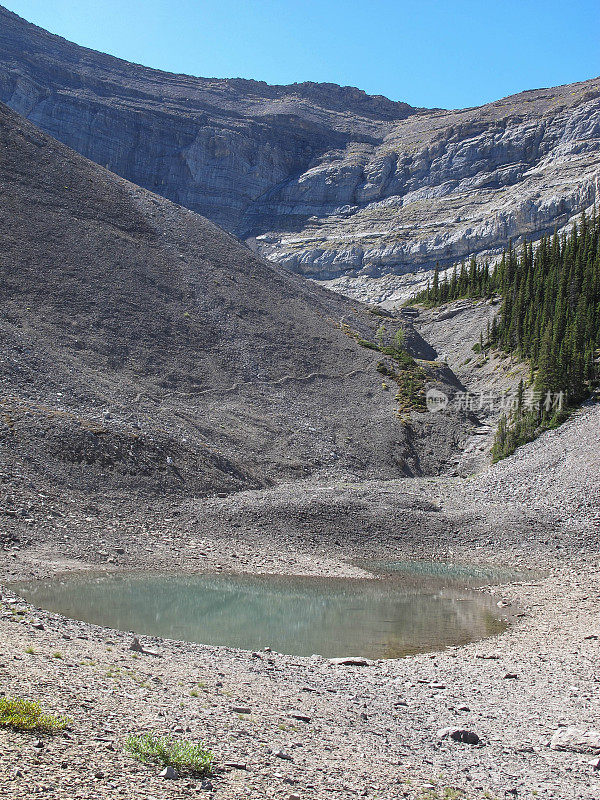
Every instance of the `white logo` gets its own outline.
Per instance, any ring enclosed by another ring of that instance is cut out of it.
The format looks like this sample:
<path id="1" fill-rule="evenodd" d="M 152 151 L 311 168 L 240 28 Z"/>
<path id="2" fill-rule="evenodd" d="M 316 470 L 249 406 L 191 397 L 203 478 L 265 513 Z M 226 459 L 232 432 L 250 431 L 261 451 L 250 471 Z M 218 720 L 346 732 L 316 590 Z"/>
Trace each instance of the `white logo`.
<path id="1" fill-rule="evenodd" d="M 443 410 L 447 407 L 449 400 L 448 396 L 442 391 L 433 388 L 426 391 L 426 403 L 428 411 L 434 413 Z"/>

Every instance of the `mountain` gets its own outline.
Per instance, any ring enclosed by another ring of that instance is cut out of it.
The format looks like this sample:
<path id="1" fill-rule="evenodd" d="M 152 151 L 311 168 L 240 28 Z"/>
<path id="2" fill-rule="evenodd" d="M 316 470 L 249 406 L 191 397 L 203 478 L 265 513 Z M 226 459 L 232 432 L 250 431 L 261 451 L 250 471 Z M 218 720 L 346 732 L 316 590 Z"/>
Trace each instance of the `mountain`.
<path id="1" fill-rule="evenodd" d="M 0 323 L 1 351 L 0 451 L 9 471 L 2 480 L 48 481 L 90 490 L 129 489 L 199 492 L 234 489 L 313 474 L 388 477 L 442 471 L 473 422 L 467 414 L 415 414 L 409 424 L 398 419 L 395 392 L 384 390 L 378 365 L 384 356 L 356 340 L 373 341 L 384 321 L 392 334 L 402 322 L 392 317 L 382 318 L 259 257 L 232 236 L 200 216 L 136 186 L 76 154 L 0 104 Z M 434 351 L 404 322 L 406 347 L 427 359 Z M 432 370 L 429 380 L 451 389 L 459 385 L 448 369 Z"/>
<path id="2" fill-rule="evenodd" d="M 335 85 L 305 83 L 285 87 L 247 80 L 204 79 L 166 73 L 139 66 L 78 46 L 34 26 L 0 7 L 0 100 L 82 154 L 138 184 L 189 207 L 238 234 L 252 226 L 258 201 L 277 186 L 303 173 L 332 147 L 345 148 L 350 142 L 379 143 L 392 123 L 415 112 L 410 106 Z"/>
<path id="3" fill-rule="evenodd" d="M 206 216 L 246 240 L 262 254 L 304 275 L 328 280 L 337 276 L 401 274 L 432 267 L 436 260 L 446 264 L 475 252 L 497 252 L 512 238 L 538 238 L 600 198 L 597 178 L 600 165 L 600 79 L 554 88 L 525 92 L 481 107 L 455 111 L 417 109 L 348 87 L 309 83 L 280 86 L 245 80 L 205 79 L 159 72 L 80 47 L 29 24 L 5 9 L 0 9 L 0 100 L 83 155 L 134 182 Z"/>

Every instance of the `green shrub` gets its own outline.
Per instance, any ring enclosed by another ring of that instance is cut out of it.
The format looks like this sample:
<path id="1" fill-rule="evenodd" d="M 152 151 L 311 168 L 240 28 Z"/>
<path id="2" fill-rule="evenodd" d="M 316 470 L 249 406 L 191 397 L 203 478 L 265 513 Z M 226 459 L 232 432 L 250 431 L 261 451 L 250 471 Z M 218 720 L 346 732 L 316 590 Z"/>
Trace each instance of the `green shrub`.
<path id="1" fill-rule="evenodd" d="M 177 769 L 205 775 L 211 771 L 214 755 L 201 745 L 185 740 L 176 740 L 170 737 L 159 737 L 150 733 L 139 735 L 128 735 L 124 748 L 136 759 L 144 763 L 157 763 Z"/>
<path id="2" fill-rule="evenodd" d="M 46 733 L 52 733 L 64 729 L 70 721 L 65 717 L 56 717 L 52 715 L 43 714 L 38 702 L 30 701 L 19 698 L 1 697 L 0 702 L 0 726 L 22 731 L 34 731 Z"/>
<path id="3" fill-rule="evenodd" d="M 376 344 L 364 339 L 359 337 L 358 339 L 357 337 L 357 342 L 360 346 L 377 351 L 379 351 L 380 347 Z"/>

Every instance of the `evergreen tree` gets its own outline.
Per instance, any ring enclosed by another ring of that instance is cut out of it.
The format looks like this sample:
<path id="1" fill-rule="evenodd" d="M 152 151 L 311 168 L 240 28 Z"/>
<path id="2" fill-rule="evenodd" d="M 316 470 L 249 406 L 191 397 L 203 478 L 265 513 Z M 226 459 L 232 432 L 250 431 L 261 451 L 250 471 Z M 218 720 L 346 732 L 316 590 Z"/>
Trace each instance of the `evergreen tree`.
<path id="1" fill-rule="evenodd" d="M 502 294 L 501 312 L 488 327 L 485 342 L 480 338 L 479 347 L 483 351 L 490 347 L 499 348 L 530 363 L 532 385 L 541 402 L 539 408 L 528 409 L 523 406 L 524 387 L 520 385 L 515 410 L 501 418 L 493 454 L 495 459 L 503 457 L 524 441 L 530 440 L 538 432 L 561 421 L 567 415 L 555 398 L 564 398 L 567 408 L 581 402 L 599 384 L 600 342 L 600 219 L 595 208 L 589 216 L 584 213 L 568 234 L 543 237 L 535 248 L 531 242 L 524 242 L 517 253 L 511 242 L 492 272 L 487 263 L 479 264 L 473 256 L 467 265 L 454 266 L 451 278 L 439 286 L 438 267 L 434 276 L 434 289 L 418 294 L 415 301 L 431 305 L 463 298 L 483 298 Z"/>

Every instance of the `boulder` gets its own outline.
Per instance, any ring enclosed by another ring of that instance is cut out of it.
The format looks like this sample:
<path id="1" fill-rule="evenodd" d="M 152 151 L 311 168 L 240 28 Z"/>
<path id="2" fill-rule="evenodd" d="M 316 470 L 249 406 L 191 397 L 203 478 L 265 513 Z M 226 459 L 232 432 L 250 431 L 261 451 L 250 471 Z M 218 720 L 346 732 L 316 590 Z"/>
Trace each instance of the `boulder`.
<path id="1" fill-rule="evenodd" d="M 559 728 L 552 737 L 550 744 L 550 749 L 561 751 L 568 751 L 584 753 L 588 753 L 596 755 L 600 754 L 600 731 L 569 726 Z"/>

